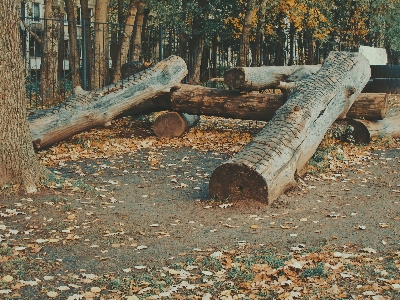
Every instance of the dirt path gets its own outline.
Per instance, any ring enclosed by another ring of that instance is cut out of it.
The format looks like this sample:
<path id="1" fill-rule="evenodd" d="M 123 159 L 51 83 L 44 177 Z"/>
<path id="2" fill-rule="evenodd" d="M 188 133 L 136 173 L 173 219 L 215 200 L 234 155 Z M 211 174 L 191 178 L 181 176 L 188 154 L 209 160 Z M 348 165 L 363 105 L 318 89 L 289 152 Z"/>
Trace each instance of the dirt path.
<path id="1" fill-rule="evenodd" d="M 3 247 L 12 248 L 25 247 L 22 252 L 51 265 L 61 264 L 59 272 L 72 273 L 121 273 L 123 269 L 133 269 L 139 266 L 154 269 L 184 261 L 190 256 L 246 247 L 261 249 L 273 249 L 282 254 L 289 254 L 295 248 L 316 251 L 323 247 L 360 247 L 384 253 L 400 249 L 400 177 L 398 173 L 400 158 L 400 142 L 392 141 L 391 147 L 375 146 L 371 147 L 339 146 L 326 154 L 325 162 L 332 167 L 299 179 L 298 186 L 268 206 L 259 202 L 218 202 L 208 198 L 208 180 L 214 169 L 247 142 L 263 124 L 236 122 L 225 123 L 206 118 L 200 127 L 191 131 L 184 139 L 158 140 L 152 136 L 147 120 L 136 120 L 135 128 L 117 127 L 106 133 L 99 131 L 83 134 L 40 155 L 49 168 L 64 179 L 57 179 L 52 185 L 65 185 L 65 189 L 45 189 L 39 194 L 28 197 L 10 192 L 3 193 L 0 203 L 0 239 Z M 131 149 L 126 145 L 133 135 L 137 144 Z"/>

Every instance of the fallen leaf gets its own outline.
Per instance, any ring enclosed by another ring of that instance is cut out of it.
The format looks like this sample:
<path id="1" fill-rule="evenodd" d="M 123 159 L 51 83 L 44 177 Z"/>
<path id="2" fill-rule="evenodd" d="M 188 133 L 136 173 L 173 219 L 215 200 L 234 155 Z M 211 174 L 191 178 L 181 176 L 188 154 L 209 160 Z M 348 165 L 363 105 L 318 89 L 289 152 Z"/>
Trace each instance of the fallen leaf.
<path id="1" fill-rule="evenodd" d="M 58 296 L 58 292 L 53 291 L 49 291 L 48 293 L 47 291 L 47 296 L 51 298 L 54 298 Z"/>

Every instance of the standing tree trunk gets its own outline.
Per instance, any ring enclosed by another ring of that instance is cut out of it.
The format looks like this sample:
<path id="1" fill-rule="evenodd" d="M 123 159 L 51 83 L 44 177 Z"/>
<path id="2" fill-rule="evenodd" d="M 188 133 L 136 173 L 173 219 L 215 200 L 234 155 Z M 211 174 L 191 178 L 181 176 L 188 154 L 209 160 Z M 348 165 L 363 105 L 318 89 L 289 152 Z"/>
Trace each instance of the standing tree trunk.
<path id="1" fill-rule="evenodd" d="M 28 193 L 35 192 L 45 169 L 39 163 L 32 146 L 32 138 L 29 129 L 26 113 L 25 78 L 23 62 L 21 53 L 19 27 L 20 17 L 20 12 L 19 1 L 11 0 L 0 0 L 0 18 L 2 21 L 2 26 L 0 26 L 0 122 L 0 189 L 11 183 L 16 183 L 25 188 Z"/>
<path id="2" fill-rule="evenodd" d="M 198 4 L 201 12 L 194 17 L 192 31 L 192 38 L 189 57 L 190 61 L 189 66 L 189 71 L 188 78 L 189 84 L 194 84 L 192 85 L 200 84 L 200 74 L 201 62 L 203 53 L 205 38 L 204 27 L 203 29 L 204 19 L 208 17 L 204 14 L 204 10 L 208 4 L 208 0 L 198 0 Z"/>
<path id="3" fill-rule="evenodd" d="M 247 58 L 249 50 L 250 33 L 251 33 L 253 19 L 256 13 L 255 4 L 255 0 L 248 0 L 245 14 L 242 32 L 241 39 L 241 43 L 240 47 L 239 58 L 237 66 L 247 66 Z"/>
<path id="4" fill-rule="evenodd" d="M 144 0 L 140 0 L 138 4 L 137 16 L 136 17 L 134 29 L 135 30 L 133 38 L 133 61 L 138 61 L 141 59 L 142 53 L 142 34 L 144 22 L 145 10 L 146 3 Z"/>
<path id="5" fill-rule="evenodd" d="M 67 18 L 68 22 L 69 47 L 69 71 L 71 75 L 71 79 L 73 87 L 79 86 L 81 85 L 79 71 L 79 58 L 78 54 L 77 35 L 76 18 L 74 0 L 65 0 Z"/>
<path id="6" fill-rule="evenodd" d="M 82 38 L 82 55 L 84 66 L 83 65 L 82 85 L 85 90 L 91 90 L 90 81 L 92 69 L 92 62 L 93 58 L 92 43 L 90 28 L 91 22 L 91 18 L 89 9 L 88 4 L 88 0 L 80 0 L 81 8 Z"/>
<path id="7" fill-rule="evenodd" d="M 261 50 L 263 41 L 264 31 L 265 21 L 265 17 L 267 5 L 267 0 L 262 0 L 260 6 L 261 6 L 259 11 L 258 18 L 257 30 L 255 40 L 255 51 L 253 52 L 252 65 L 252 66 L 257 67 L 262 65 L 261 56 Z"/>
<path id="8" fill-rule="evenodd" d="M 40 79 L 40 93 L 42 96 L 42 106 L 48 106 L 58 102 L 59 95 L 58 90 L 58 51 L 59 29 L 59 24 L 57 20 L 59 19 L 59 9 L 57 0 L 49 0 L 45 2 L 44 25 L 44 30 L 42 42 L 41 72 Z"/>
<path id="9" fill-rule="evenodd" d="M 128 12 L 124 26 L 124 32 L 122 36 L 120 47 L 115 62 L 113 60 L 113 83 L 117 82 L 121 80 L 121 65 L 127 62 L 128 54 L 131 38 L 133 32 L 138 6 L 139 0 L 131 0 L 129 7 Z"/>
<path id="10" fill-rule="evenodd" d="M 95 10 L 94 37 L 94 57 L 92 77 L 92 82 L 91 89 L 98 89 L 107 85 L 108 85 L 108 75 L 109 51 L 108 47 L 109 41 L 108 12 L 109 1 L 103 0 L 97 0 Z"/>

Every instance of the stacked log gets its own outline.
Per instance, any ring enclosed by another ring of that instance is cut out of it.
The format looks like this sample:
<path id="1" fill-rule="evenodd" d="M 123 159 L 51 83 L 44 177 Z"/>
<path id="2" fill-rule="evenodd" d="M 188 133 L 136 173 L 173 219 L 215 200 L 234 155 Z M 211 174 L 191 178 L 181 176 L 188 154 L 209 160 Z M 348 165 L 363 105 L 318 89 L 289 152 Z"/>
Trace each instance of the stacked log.
<path id="1" fill-rule="evenodd" d="M 301 169 L 312 156 L 323 138 L 327 130 L 338 117 L 345 115 L 370 78 L 370 68 L 367 59 L 359 53 L 332 52 L 315 75 L 311 75 L 302 81 L 286 102 L 275 114 L 273 118 L 258 135 L 235 156 L 217 168 L 211 176 L 209 186 L 209 195 L 218 199 L 247 200 L 251 199 L 263 201 L 267 203 L 274 200 L 295 183 L 294 176 Z"/>

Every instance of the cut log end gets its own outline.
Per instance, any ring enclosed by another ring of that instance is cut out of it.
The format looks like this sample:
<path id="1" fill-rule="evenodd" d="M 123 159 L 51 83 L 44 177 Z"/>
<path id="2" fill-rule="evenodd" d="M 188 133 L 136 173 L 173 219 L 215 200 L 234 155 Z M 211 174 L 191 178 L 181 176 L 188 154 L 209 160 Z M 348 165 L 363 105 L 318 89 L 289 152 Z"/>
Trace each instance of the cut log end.
<path id="1" fill-rule="evenodd" d="M 157 117 L 153 124 L 153 129 L 155 134 L 159 137 L 167 137 L 167 138 L 180 136 L 188 129 L 188 125 L 186 121 L 179 113 L 175 112 L 167 112 Z"/>
<path id="2" fill-rule="evenodd" d="M 212 174 L 209 184 L 209 196 L 221 200 L 254 200 L 263 202 L 268 204 L 268 188 L 266 183 L 262 176 L 254 170 L 243 164 L 238 164 L 226 163 L 218 167 Z"/>

